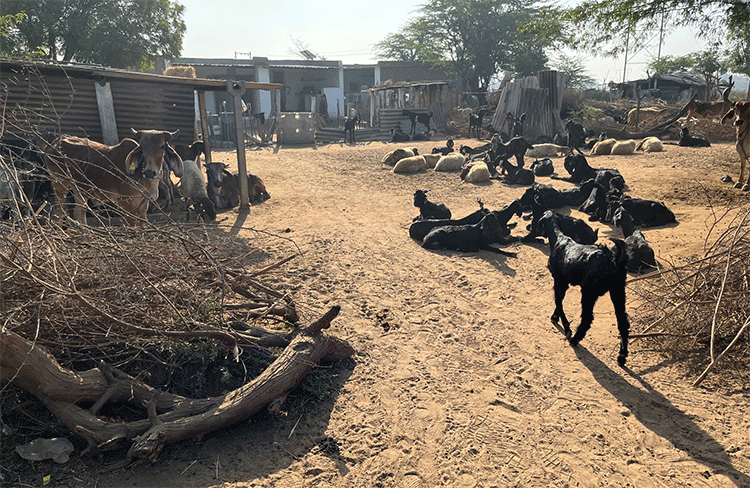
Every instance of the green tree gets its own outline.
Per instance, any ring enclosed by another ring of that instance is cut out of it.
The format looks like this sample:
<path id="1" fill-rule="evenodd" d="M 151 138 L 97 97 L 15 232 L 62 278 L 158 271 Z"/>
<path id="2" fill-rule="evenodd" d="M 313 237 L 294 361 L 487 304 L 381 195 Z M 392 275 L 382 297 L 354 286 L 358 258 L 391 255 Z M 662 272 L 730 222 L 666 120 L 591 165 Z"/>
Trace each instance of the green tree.
<path id="1" fill-rule="evenodd" d="M 92 63 L 121 68 L 149 68 L 157 57 L 178 58 L 182 47 L 182 39 L 186 28 L 183 19 L 184 7 L 175 1 L 165 0 L 2 0 L 4 15 L 24 13 L 26 17 L 17 22 L 17 36 L 12 47 L 6 43 L 0 44 L 3 54 L 12 54 L 14 50 L 28 53 L 38 46 L 42 46 L 47 57 L 54 60 Z"/>
<path id="2" fill-rule="evenodd" d="M 583 89 L 590 88 L 596 85 L 596 81 L 586 73 L 583 57 L 578 56 L 568 55 L 564 53 L 559 53 L 552 63 L 552 68 L 565 74 L 567 79 L 567 87 L 574 89 Z"/>
<path id="3" fill-rule="evenodd" d="M 648 67 L 649 70 L 655 73 L 665 75 L 683 70 L 687 70 L 694 67 L 694 60 L 692 55 L 674 56 L 665 55 L 658 59 L 653 59 L 649 62 Z"/>
<path id="4" fill-rule="evenodd" d="M 448 66 L 462 82 L 464 90 L 486 90 L 492 78 L 501 70 L 511 71 L 521 75 L 533 74 L 545 67 L 547 60 L 544 50 L 545 45 L 538 42 L 539 38 L 534 31 L 525 31 L 521 28 L 539 15 L 539 10 L 535 8 L 535 0 L 430 0 L 420 8 L 417 17 L 406 24 L 398 33 L 389 35 L 375 46 L 375 53 L 391 59 L 428 61 Z"/>

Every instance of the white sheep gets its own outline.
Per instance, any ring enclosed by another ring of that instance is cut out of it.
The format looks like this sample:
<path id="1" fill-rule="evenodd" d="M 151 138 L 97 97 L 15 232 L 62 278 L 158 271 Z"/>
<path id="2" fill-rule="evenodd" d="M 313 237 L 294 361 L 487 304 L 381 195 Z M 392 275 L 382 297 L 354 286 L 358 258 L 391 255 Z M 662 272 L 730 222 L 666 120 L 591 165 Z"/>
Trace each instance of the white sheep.
<path id="1" fill-rule="evenodd" d="M 414 156 L 418 153 L 416 149 L 417 148 L 411 149 L 398 148 L 388 153 L 382 158 L 381 162 L 390 165 L 394 165 L 401 159 Z"/>
<path id="2" fill-rule="evenodd" d="M 591 154 L 600 155 L 607 155 L 611 153 L 612 148 L 617 142 L 615 139 L 611 138 L 596 142 L 592 148 Z"/>
<path id="3" fill-rule="evenodd" d="M 426 167 L 432 169 L 434 168 L 439 160 L 442 156 L 442 154 L 438 153 L 434 153 L 436 154 L 425 154 L 424 156 L 426 163 Z"/>
<path id="4" fill-rule="evenodd" d="M 633 154 L 635 150 L 636 146 L 636 141 L 632 139 L 625 141 L 619 141 L 614 144 L 611 151 L 611 155 L 626 155 Z"/>
<path id="5" fill-rule="evenodd" d="M 645 138 L 640 142 L 636 148 L 636 150 L 642 150 L 646 152 L 659 152 L 663 151 L 663 143 L 658 137 L 652 136 Z"/>
<path id="6" fill-rule="evenodd" d="M 419 155 L 401 159 L 395 164 L 392 171 L 395 173 L 404 174 L 411 174 L 416 173 L 426 168 L 426 162 L 424 156 Z"/>
<path id="7" fill-rule="evenodd" d="M 450 153 L 452 154 L 445 155 L 440 158 L 436 164 L 434 170 L 440 172 L 449 172 L 460 171 L 463 166 L 465 161 L 465 157 L 458 153 Z"/>
<path id="8" fill-rule="evenodd" d="M 487 164 L 483 161 L 475 161 L 464 166 L 461 175 L 463 182 L 476 183 L 489 181 L 490 177 L 490 173 Z"/>
<path id="9" fill-rule="evenodd" d="M 531 158 L 540 158 L 556 156 L 559 154 L 561 155 L 565 155 L 568 149 L 567 146 L 562 146 L 554 144 L 548 143 L 542 144 L 534 144 L 532 149 L 527 149 L 525 156 Z"/>
<path id="10" fill-rule="evenodd" d="M 183 198 L 186 202 L 186 217 L 189 221 L 189 210 L 191 202 L 197 212 L 207 220 L 213 221 L 216 217 L 215 205 L 207 195 L 206 180 L 204 175 L 200 168 L 199 163 L 197 160 L 183 160 L 183 173 L 180 179 L 178 189 Z"/>

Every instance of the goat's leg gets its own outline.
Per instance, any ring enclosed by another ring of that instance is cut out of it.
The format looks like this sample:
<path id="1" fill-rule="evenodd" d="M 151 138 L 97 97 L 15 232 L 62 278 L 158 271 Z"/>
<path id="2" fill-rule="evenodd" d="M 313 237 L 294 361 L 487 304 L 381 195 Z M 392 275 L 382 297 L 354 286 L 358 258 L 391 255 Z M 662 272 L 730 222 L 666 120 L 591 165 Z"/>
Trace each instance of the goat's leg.
<path id="1" fill-rule="evenodd" d="M 572 338 L 569 338 L 569 341 L 572 346 L 577 346 L 579 342 L 583 339 L 590 328 L 594 317 L 593 312 L 594 306 L 598 298 L 597 291 L 586 290 L 582 289 L 581 308 L 581 321 L 575 333 Z"/>
<path id="2" fill-rule="evenodd" d="M 619 286 L 616 290 L 610 289 L 610 298 L 614 307 L 620 339 L 620 348 L 617 359 L 619 365 L 624 367 L 628 353 L 628 345 L 630 326 L 629 320 L 626 311 L 626 301 L 624 283 L 621 289 Z"/>
<path id="3" fill-rule="evenodd" d="M 569 286 L 568 283 L 562 280 L 555 280 L 554 285 L 555 307 L 551 320 L 553 324 L 558 325 L 559 320 L 562 320 L 563 327 L 566 339 L 570 339 L 571 333 L 570 324 L 563 310 L 563 303 L 567 290 Z"/>
<path id="4" fill-rule="evenodd" d="M 745 156 L 738 150 L 738 152 L 740 155 L 740 173 L 739 178 L 737 182 L 734 186 L 736 188 L 740 188 L 744 191 L 750 190 L 750 160 Z M 738 149 L 740 149 L 739 142 L 738 144 Z"/>

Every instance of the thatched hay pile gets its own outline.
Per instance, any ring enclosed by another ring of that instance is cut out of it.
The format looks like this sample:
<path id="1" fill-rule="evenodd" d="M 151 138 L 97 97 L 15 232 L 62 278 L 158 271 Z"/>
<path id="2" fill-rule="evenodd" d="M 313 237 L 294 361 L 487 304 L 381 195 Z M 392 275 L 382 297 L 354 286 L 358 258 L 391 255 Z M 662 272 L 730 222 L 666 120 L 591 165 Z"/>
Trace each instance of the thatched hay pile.
<path id="1" fill-rule="evenodd" d="M 193 66 L 169 66 L 163 73 L 164 75 L 169 76 L 173 76 L 187 78 L 196 78 L 196 72 Z"/>
<path id="2" fill-rule="evenodd" d="M 636 318 L 641 325 L 633 328 L 634 338 L 643 338 L 675 359 L 682 360 L 698 375 L 695 384 L 700 383 L 712 369 L 730 375 L 742 370 L 744 375 L 750 362 L 750 207 L 746 206 L 737 213 L 728 212 L 722 219 L 733 218 L 728 226 L 707 250 L 704 257 L 688 265 L 670 268 L 634 281 L 634 290 L 642 297 L 643 305 L 638 308 Z"/>

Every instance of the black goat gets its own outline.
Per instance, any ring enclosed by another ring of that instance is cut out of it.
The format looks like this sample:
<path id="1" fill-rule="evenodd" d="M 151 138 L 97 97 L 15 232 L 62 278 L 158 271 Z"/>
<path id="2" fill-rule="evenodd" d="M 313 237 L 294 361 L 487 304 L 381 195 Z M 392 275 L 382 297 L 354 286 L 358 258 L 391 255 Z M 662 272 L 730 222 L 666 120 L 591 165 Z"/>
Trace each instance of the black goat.
<path id="1" fill-rule="evenodd" d="M 631 215 L 634 225 L 647 226 L 645 227 L 660 226 L 676 222 L 676 218 L 673 212 L 662 202 L 624 196 L 618 199 L 609 202 L 607 220 L 611 220 L 618 206 L 622 206 Z"/>
<path id="2" fill-rule="evenodd" d="M 403 132 L 399 124 L 393 131 L 392 139 L 391 142 L 406 142 L 411 141 L 411 137 L 407 134 Z"/>
<path id="3" fill-rule="evenodd" d="M 585 143 L 585 130 L 582 124 L 569 120 L 565 126 L 567 133 L 567 138 L 568 146 L 571 152 L 575 150 L 582 154 L 579 147 Z"/>
<path id="4" fill-rule="evenodd" d="M 554 172 L 554 166 L 552 160 L 549 158 L 545 158 L 533 161 L 530 168 L 533 172 L 535 176 L 551 176 Z"/>
<path id="5" fill-rule="evenodd" d="M 436 147 L 432 148 L 432 154 L 438 154 L 446 155 L 454 151 L 454 143 L 453 139 L 449 138 L 446 142 L 446 145 L 441 147 Z"/>
<path id="6" fill-rule="evenodd" d="M 553 209 L 560 208 L 567 205 L 571 205 L 570 201 L 564 196 L 562 191 L 549 185 L 535 183 L 525 191 L 520 200 L 524 209 L 529 209 L 533 208 L 536 199 L 546 209 Z M 574 205 L 579 206 L 581 202 Z"/>
<path id="7" fill-rule="evenodd" d="M 527 140 L 522 137 L 515 137 L 506 143 L 503 143 L 499 135 L 495 134 L 492 139 L 491 144 L 498 158 L 508 159 L 512 156 L 515 156 L 518 168 L 524 168 L 524 156 L 527 150 L 534 147 Z"/>
<path id="8" fill-rule="evenodd" d="M 414 218 L 414 221 L 428 219 L 451 219 L 451 212 L 442 202 L 436 203 L 429 201 L 426 194 L 429 190 L 416 190 L 414 194 L 414 206 L 420 208 L 420 215 Z"/>
<path id="9" fill-rule="evenodd" d="M 598 239 L 598 231 L 591 228 L 584 220 L 568 215 L 564 215 L 555 213 L 556 218 L 563 233 L 575 241 L 582 244 L 594 244 Z M 541 235 L 540 224 L 541 219 L 549 210 L 540 202 L 538 198 L 535 198 L 533 206 L 532 220 L 528 227 L 529 233 L 521 240 L 525 242 L 535 242 L 537 237 Z"/>
<path id="10" fill-rule="evenodd" d="M 476 133 L 476 138 L 481 139 L 482 122 L 483 118 L 489 111 L 485 109 L 481 109 L 476 113 L 469 113 L 469 138 L 471 138 L 473 133 Z"/>
<path id="11" fill-rule="evenodd" d="M 512 112 L 508 112 L 506 118 L 509 123 L 509 130 L 511 138 L 523 136 L 524 129 L 523 125 L 526 117 L 526 113 L 522 113 L 520 117 L 515 117 Z"/>
<path id="12" fill-rule="evenodd" d="M 657 265 L 654 251 L 646 240 L 642 232 L 635 227 L 631 215 L 623 207 L 618 206 L 613 215 L 613 224 L 617 227 L 621 228 L 625 238 L 626 250 L 628 257 L 628 271 L 635 273 L 640 273 L 650 271 L 657 269 Z"/>
<path id="13" fill-rule="evenodd" d="M 477 224 L 438 227 L 429 232 L 423 241 L 422 247 L 426 249 L 444 249 L 468 252 L 476 252 L 480 250 L 484 250 L 508 256 L 515 256 L 516 254 L 490 246 L 491 243 L 497 242 L 503 238 L 500 224 L 494 214 L 489 213 Z"/>
<path id="14" fill-rule="evenodd" d="M 569 153 L 564 160 L 564 166 L 570 175 L 569 177 L 563 177 L 552 175 L 550 178 L 579 184 L 589 179 L 594 179 L 605 187 L 605 189 L 612 188 L 623 190 L 625 182 L 618 170 L 610 169 L 596 169 L 591 167 L 583 154 L 575 154 Z"/>
<path id="15" fill-rule="evenodd" d="M 589 215 L 589 221 L 597 221 L 606 222 L 608 213 L 607 196 L 607 190 L 593 179 L 588 179 L 580 185 L 581 195 L 588 195 L 585 201 L 579 206 L 578 210 Z"/>
<path id="16" fill-rule="evenodd" d="M 691 147 L 710 147 L 710 143 L 705 137 L 699 136 L 691 136 L 687 127 L 681 129 L 678 146 Z"/>
<path id="17" fill-rule="evenodd" d="M 534 174 L 531 170 L 515 166 L 506 159 L 502 161 L 501 165 L 506 174 L 504 181 L 507 184 L 530 185 L 534 183 L 535 178 Z"/>
<path id="18" fill-rule="evenodd" d="M 428 134 L 430 131 L 430 120 L 433 115 L 432 113 L 419 113 L 404 109 L 402 112 L 402 116 L 408 117 L 411 123 L 411 128 L 409 134 L 413 136 L 416 130 L 416 124 L 417 122 L 421 123 L 426 126 Z"/>
<path id="19" fill-rule="evenodd" d="M 590 328 L 594 318 L 593 309 L 598 298 L 609 292 L 614 308 L 620 337 L 620 347 L 617 359 L 619 365 L 624 367 L 628 354 L 628 344 L 630 325 L 626 311 L 626 300 L 625 287 L 627 275 L 627 256 L 625 242 L 620 239 L 609 239 L 612 243 L 587 245 L 577 243 L 561 231 L 558 217 L 552 211 L 547 211 L 540 220 L 539 224 L 549 241 L 550 254 L 548 261 L 548 268 L 553 278 L 554 286 L 555 309 L 550 319 L 556 326 L 561 319 L 565 336 L 571 346 L 577 346 Z M 563 308 L 563 302 L 569 285 L 581 287 L 581 322 L 573 335 Z"/>
<path id="20" fill-rule="evenodd" d="M 409 228 L 409 233 L 410 237 L 421 242 L 429 232 L 435 228 L 446 226 L 460 225 L 475 224 L 479 223 L 482 219 L 489 211 L 481 207 L 480 209 L 460 219 L 430 219 L 413 221 Z"/>
<path id="21" fill-rule="evenodd" d="M 362 120 L 357 116 L 352 117 L 346 117 L 344 124 L 345 140 L 355 145 L 355 134 L 356 124 Z"/>

